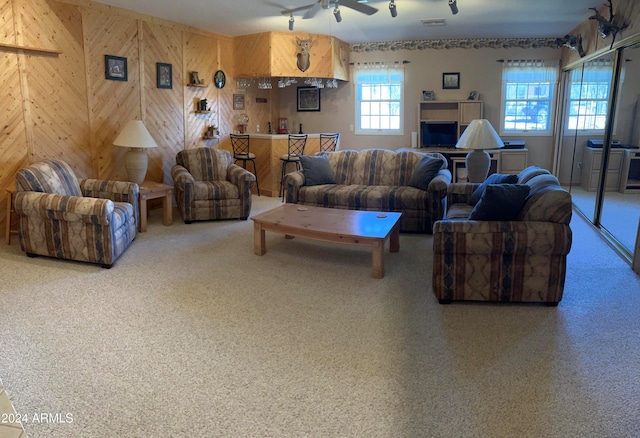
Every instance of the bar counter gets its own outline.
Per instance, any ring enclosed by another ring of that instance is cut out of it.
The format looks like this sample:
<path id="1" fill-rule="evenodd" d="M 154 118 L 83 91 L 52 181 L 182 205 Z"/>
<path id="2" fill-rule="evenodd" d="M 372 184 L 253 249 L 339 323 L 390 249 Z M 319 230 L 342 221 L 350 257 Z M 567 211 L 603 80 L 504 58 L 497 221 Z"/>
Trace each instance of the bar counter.
<path id="1" fill-rule="evenodd" d="M 256 155 L 257 180 L 260 186 L 260 195 L 278 197 L 280 193 L 280 183 L 282 164 L 280 157 L 287 154 L 288 150 L 288 134 L 275 134 L 249 133 L 250 137 L 250 152 Z M 304 153 L 306 155 L 314 155 L 320 151 L 320 133 L 307 134 L 307 140 Z M 232 151 L 230 142 L 226 142 L 220 147 Z M 287 172 L 295 171 L 295 165 L 291 162 L 287 168 Z M 247 164 L 247 169 L 253 172 L 251 164 Z M 257 193 L 255 185 L 252 192 Z M 239 162 L 236 164 L 240 165 L 243 163 Z"/>

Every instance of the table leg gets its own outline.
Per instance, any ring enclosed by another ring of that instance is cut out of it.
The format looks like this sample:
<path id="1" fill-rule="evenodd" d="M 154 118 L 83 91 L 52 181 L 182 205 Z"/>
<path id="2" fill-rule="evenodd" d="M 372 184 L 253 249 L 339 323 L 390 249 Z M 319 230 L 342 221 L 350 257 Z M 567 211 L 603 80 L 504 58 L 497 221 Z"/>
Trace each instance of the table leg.
<path id="1" fill-rule="evenodd" d="M 146 232 L 147 230 L 147 201 L 146 197 L 141 197 L 139 202 L 140 212 L 140 232 Z"/>
<path id="2" fill-rule="evenodd" d="M 384 274 L 384 239 L 376 239 L 372 246 L 372 277 L 378 279 L 383 278 Z"/>
<path id="3" fill-rule="evenodd" d="M 11 220 L 12 198 L 12 194 L 8 193 L 6 209 L 6 222 L 5 237 L 6 245 L 10 245 L 11 241 Z"/>
<path id="4" fill-rule="evenodd" d="M 265 235 L 265 231 L 260 223 L 254 221 L 254 254 L 261 256 L 265 254 L 266 252 Z"/>
<path id="5" fill-rule="evenodd" d="M 167 189 L 163 202 L 163 225 L 167 226 L 172 224 L 172 191 Z"/>
<path id="6" fill-rule="evenodd" d="M 400 233 L 399 228 L 399 223 L 397 223 L 393 228 L 391 232 L 390 239 L 390 252 L 399 252 L 400 247 L 399 242 Z"/>

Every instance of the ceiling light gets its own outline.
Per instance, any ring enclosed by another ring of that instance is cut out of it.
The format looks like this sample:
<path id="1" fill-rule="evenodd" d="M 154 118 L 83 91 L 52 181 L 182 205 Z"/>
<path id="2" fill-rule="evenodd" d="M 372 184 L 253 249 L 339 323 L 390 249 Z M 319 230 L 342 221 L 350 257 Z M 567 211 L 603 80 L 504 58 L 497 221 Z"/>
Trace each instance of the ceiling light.
<path id="1" fill-rule="evenodd" d="M 449 0 L 448 3 L 452 13 L 454 15 L 458 13 L 457 0 Z"/>
<path id="2" fill-rule="evenodd" d="M 395 0 L 390 0 L 389 7 L 390 12 L 392 17 L 397 17 L 397 11 L 396 7 Z"/>
<path id="3" fill-rule="evenodd" d="M 337 3 L 336 2 L 336 6 L 333 12 L 334 15 L 337 22 L 340 23 L 342 20 L 341 13 Z"/>
<path id="4" fill-rule="evenodd" d="M 289 24 L 289 31 L 293 31 L 294 27 L 295 20 L 294 19 L 293 15 L 290 15 Z"/>

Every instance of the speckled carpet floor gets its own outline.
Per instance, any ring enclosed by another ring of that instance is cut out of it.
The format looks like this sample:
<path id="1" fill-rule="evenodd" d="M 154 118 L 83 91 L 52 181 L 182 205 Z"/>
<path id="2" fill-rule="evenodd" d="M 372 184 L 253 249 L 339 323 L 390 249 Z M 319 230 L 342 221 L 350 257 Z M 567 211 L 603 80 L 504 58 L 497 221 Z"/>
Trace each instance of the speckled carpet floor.
<path id="1" fill-rule="evenodd" d="M 0 249 L 0 377 L 17 412 L 27 416 L 24 427 L 29 438 L 88 437 L 640 437 L 639 407 L 640 403 L 640 279 L 577 214 L 573 218 L 574 244 L 569 259 L 564 299 L 557 307 L 463 303 L 440 306 L 431 291 L 431 235 L 401 234 L 399 254 L 385 253 L 385 278 L 371 279 L 371 250 L 266 233 L 267 253 L 261 257 L 253 255 L 253 221 L 204 222 L 184 225 L 175 209 L 174 225 L 162 227 L 161 210 L 153 210 L 147 233 L 141 233 L 112 269 L 45 258 L 27 259 L 16 242 Z M 281 204 L 277 198 L 254 197 L 254 214 Z M 49 421 L 33 421 L 34 415 L 43 413 Z"/>

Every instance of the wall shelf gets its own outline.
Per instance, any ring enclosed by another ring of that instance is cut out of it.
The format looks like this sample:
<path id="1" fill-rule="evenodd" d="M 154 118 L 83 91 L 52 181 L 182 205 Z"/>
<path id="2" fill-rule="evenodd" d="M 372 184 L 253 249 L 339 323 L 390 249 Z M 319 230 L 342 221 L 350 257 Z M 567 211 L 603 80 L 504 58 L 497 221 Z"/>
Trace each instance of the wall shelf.
<path id="1" fill-rule="evenodd" d="M 51 54 L 61 54 L 62 52 L 58 50 L 54 49 L 47 49 L 34 47 L 17 45 L 13 44 L 0 43 L 0 49 L 6 49 L 14 51 L 23 50 L 23 51 L 36 52 Z"/>
<path id="2" fill-rule="evenodd" d="M 202 84 L 190 83 L 186 85 L 189 87 L 193 87 L 206 88 L 207 86 L 206 84 Z"/>
<path id="3" fill-rule="evenodd" d="M 211 111 L 206 111 L 198 110 L 194 112 L 197 114 L 210 114 L 213 112 Z"/>

